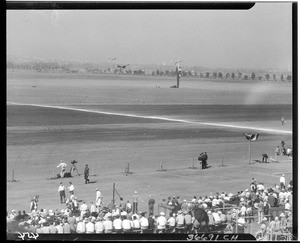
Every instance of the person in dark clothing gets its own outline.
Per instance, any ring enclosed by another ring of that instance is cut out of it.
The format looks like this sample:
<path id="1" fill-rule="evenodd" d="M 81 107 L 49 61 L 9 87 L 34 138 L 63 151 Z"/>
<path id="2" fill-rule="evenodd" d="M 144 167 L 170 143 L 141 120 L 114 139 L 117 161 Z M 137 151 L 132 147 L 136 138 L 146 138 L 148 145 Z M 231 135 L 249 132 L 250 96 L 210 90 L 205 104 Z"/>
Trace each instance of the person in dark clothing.
<path id="1" fill-rule="evenodd" d="M 268 202 L 270 206 L 271 207 L 275 207 L 276 200 L 274 196 L 273 197 L 273 193 L 270 193 L 268 196 Z"/>
<path id="2" fill-rule="evenodd" d="M 154 214 L 154 208 L 155 200 L 150 194 L 149 196 L 148 206 L 149 208 L 149 215 Z"/>
<path id="3" fill-rule="evenodd" d="M 199 162 L 200 160 L 202 164 L 202 169 L 206 169 L 207 167 L 207 161 L 208 157 L 206 152 L 203 153 L 202 152 L 198 158 Z"/>
<path id="4" fill-rule="evenodd" d="M 85 165 L 84 174 L 85 184 L 89 183 L 89 178 L 88 180 L 89 174 L 89 168 L 87 164 Z"/>
<path id="5" fill-rule="evenodd" d="M 262 163 L 268 163 L 268 155 L 266 154 L 262 154 Z"/>
<path id="6" fill-rule="evenodd" d="M 149 232 L 153 233 L 155 229 L 155 220 L 153 215 L 151 213 L 148 218 L 148 222 L 149 226 L 148 225 Z"/>
<path id="7" fill-rule="evenodd" d="M 14 219 L 18 221 L 22 220 L 23 219 L 23 215 L 22 215 L 20 210 L 19 210 L 17 215 L 16 215 Z"/>

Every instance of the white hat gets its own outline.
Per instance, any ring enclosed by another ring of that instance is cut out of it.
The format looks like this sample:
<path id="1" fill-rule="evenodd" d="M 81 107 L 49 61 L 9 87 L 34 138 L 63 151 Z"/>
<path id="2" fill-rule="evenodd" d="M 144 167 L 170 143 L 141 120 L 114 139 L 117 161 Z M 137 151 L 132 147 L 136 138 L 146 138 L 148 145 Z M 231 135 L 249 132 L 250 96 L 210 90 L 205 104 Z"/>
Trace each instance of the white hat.
<path id="1" fill-rule="evenodd" d="M 286 214 L 282 213 L 281 212 L 280 217 L 285 217 L 285 215 Z"/>
<path id="2" fill-rule="evenodd" d="M 122 211 L 121 214 L 121 216 L 126 216 L 127 214 L 127 212 L 126 211 Z"/>
<path id="3" fill-rule="evenodd" d="M 243 202 L 244 200 L 244 198 L 241 198 L 240 201 Z"/>
<path id="4" fill-rule="evenodd" d="M 160 212 L 160 215 L 163 216 L 166 214 L 164 212 Z"/>
<path id="5" fill-rule="evenodd" d="M 265 217 L 264 216 L 263 221 L 267 221 L 267 218 Z"/>

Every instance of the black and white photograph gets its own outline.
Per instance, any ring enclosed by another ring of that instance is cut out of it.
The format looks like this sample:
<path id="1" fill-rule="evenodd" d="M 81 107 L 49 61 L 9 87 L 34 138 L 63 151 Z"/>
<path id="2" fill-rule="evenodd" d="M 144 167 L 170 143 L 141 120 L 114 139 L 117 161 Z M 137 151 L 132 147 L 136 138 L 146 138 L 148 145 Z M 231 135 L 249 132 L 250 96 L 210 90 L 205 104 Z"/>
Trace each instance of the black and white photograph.
<path id="1" fill-rule="evenodd" d="M 295 99 L 297 95 L 297 75 L 295 63 L 297 2 L 204 2 L 169 2 L 164 4 L 145 2 L 94 3 L 90 2 L 31 2 L 7 2 L 6 15 L 6 233 L 8 240 L 175 240 L 209 240 L 294 241 L 298 239 L 297 184 L 293 187 L 293 181 L 297 183 L 297 150 L 297 115 Z"/>

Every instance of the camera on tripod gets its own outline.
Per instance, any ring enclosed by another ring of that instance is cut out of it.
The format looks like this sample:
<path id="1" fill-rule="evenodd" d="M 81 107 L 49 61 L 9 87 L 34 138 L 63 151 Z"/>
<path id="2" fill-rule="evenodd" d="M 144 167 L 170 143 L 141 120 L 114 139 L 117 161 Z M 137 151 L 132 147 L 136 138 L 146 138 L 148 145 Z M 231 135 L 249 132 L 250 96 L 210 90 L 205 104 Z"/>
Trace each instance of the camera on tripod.
<path id="1" fill-rule="evenodd" d="M 77 163 L 79 163 L 75 160 L 71 161 L 71 164 L 75 165 L 73 164 Z"/>

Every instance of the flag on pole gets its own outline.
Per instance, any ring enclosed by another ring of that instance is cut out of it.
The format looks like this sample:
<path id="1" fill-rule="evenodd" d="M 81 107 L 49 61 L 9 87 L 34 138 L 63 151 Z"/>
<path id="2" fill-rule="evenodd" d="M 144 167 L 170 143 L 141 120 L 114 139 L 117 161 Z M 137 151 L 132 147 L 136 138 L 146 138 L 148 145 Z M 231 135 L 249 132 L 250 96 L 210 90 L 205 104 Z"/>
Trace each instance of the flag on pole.
<path id="1" fill-rule="evenodd" d="M 247 133 L 243 133 L 243 134 L 246 138 L 247 140 L 252 141 L 256 141 L 258 139 L 259 135 L 258 133 L 252 134 Z"/>

